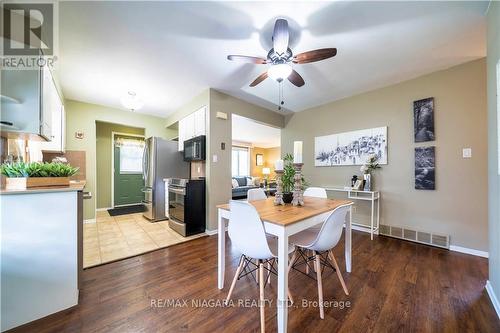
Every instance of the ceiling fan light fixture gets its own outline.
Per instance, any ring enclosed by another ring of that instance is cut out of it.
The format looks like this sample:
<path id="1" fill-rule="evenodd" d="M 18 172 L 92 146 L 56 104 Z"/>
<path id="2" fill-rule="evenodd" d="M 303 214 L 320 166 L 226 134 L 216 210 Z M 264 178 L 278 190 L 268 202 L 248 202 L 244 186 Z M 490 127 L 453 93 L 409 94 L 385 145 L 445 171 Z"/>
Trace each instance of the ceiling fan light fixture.
<path id="1" fill-rule="evenodd" d="M 292 73 L 292 69 L 291 65 L 285 63 L 283 64 L 277 64 L 270 66 L 267 72 L 269 77 L 279 82 L 287 78 Z"/>
<path id="2" fill-rule="evenodd" d="M 144 102 L 136 93 L 132 91 L 128 91 L 126 95 L 120 100 L 122 104 L 125 108 L 133 111 L 138 110 L 143 107 L 144 103 Z"/>

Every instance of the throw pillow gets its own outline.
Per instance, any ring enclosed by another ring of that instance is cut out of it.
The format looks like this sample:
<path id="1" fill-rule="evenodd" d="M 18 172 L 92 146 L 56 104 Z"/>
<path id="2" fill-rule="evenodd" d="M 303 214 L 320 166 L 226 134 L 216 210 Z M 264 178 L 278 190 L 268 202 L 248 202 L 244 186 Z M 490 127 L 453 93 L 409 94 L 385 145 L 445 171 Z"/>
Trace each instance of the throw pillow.
<path id="1" fill-rule="evenodd" d="M 247 177 L 246 180 L 246 186 L 253 186 L 254 184 L 251 177 Z"/>
<path id="2" fill-rule="evenodd" d="M 237 180 L 236 179 L 232 179 L 232 187 L 233 189 L 238 187 L 239 185 Z"/>

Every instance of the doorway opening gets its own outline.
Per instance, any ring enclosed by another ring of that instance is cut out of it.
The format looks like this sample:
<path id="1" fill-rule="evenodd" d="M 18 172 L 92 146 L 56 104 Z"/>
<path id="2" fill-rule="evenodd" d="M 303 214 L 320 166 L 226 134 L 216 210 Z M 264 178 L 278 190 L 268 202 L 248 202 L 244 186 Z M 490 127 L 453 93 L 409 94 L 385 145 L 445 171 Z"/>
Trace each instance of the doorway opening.
<path id="1" fill-rule="evenodd" d="M 279 128 L 273 127 L 242 116 L 232 115 L 232 156 L 231 162 L 232 178 L 232 200 L 246 199 L 248 190 L 255 188 L 262 188 L 268 196 L 273 195 L 276 191 L 276 186 L 274 168 L 275 161 L 280 159 L 281 153 L 280 141 L 281 131 Z"/>

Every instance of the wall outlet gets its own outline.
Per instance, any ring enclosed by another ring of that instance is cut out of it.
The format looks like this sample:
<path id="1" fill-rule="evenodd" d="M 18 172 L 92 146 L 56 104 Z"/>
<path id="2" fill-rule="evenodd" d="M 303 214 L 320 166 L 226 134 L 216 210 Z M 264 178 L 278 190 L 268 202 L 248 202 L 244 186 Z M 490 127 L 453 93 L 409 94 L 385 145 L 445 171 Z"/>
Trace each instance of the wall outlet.
<path id="1" fill-rule="evenodd" d="M 472 156 L 472 149 L 470 148 L 463 148 L 463 158 L 471 158 Z"/>
<path id="2" fill-rule="evenodd" d="M 218 161 L 218 157 L 215 153 L 212 158 L 213 163 L 217 163 Z"/>

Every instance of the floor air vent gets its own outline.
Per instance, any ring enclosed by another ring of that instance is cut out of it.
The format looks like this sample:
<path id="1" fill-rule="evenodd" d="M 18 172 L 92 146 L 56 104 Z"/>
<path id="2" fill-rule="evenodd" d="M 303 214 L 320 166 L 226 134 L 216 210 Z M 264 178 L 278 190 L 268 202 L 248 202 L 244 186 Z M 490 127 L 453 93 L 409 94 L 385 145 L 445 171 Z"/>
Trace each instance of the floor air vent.
<path id="1" fill-rule="evenodd" d="M 443 248 L 449 248 L 449 236 L 435 234 L 428 232 L 419 231 L 408 228 L 398 226 L 380 225 L 379 234 L 415 242 Z"/>

